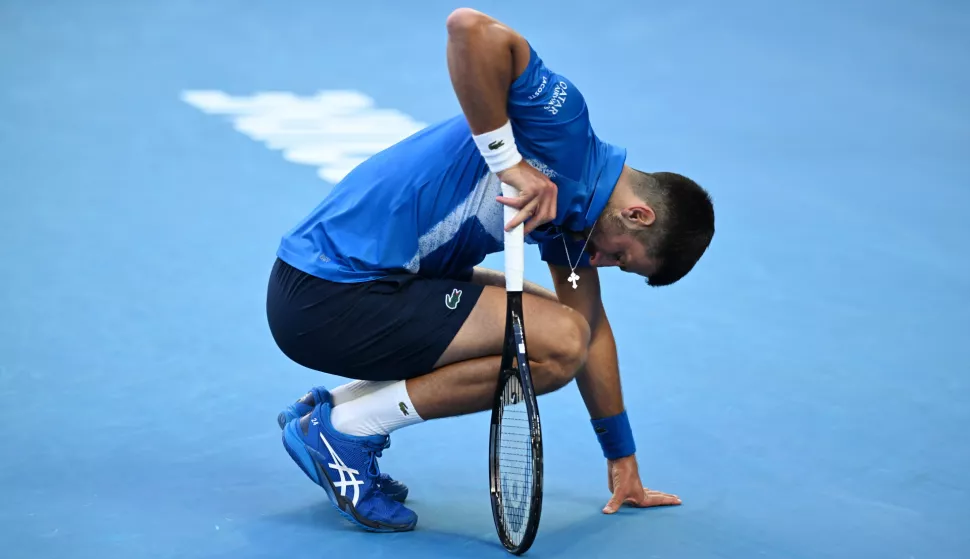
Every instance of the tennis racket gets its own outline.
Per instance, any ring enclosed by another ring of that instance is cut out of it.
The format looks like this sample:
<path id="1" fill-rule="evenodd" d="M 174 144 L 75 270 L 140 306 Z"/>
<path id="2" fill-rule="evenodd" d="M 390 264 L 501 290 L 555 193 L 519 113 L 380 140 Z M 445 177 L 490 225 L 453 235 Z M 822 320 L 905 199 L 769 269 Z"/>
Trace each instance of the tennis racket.
<path id="1" fill-rule="evenodd" d="M 505 265 L 507 300 L 507 317 L 499 379 L 492 407 L 489 452 L 490 488 L 493 517 L 500 541 L 509 552 L 518 555 L 525 553 L 532 545 L 538 529 L 542 503 L 543 470 L 541 428 L 538 408 L 529 365 L 522 308 L 524 257 L 523 224 L 505 233 Z M 518 191 L 503 182 L 503 196 L 516 198 Z M 509 222 L 518 210 L 505 206 L 504 211 L 504 223 Z"/>

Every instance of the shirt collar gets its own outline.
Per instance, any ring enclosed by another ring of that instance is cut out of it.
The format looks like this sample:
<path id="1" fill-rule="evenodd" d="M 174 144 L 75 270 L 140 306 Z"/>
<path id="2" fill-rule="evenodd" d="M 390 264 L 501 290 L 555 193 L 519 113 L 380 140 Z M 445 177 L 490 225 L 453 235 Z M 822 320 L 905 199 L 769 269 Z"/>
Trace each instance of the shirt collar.
<path id="1" fill-rule="evenodd" d="M 594 151 L 594 160 L 590 162 L 590 169 L 599 169 L 599 174 L 590 181 L 593 185 L 593 189 L 588 210 L 584 218 L 586 228 L 592 226 L 606 207 L 608 201 L 614 190 L 622 171 L 627 155 L 627 149 L 596 140 L 598 145 Z"/>

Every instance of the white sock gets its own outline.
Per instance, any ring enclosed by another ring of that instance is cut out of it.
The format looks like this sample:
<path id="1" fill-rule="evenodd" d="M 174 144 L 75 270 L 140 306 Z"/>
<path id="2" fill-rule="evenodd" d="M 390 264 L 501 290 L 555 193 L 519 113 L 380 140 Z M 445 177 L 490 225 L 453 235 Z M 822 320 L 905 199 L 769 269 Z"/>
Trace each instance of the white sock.
<path id="1" fill-rule="evenodd" d="M 423 420 L 414 409 L 406 389 L 406 381 L 394 381 L 389 385 L 333 408 L 331 415 L 331 421 L 335 429 L 343 433 L 357 436 L 386 435 L 395 430 L 406 426 L 419 423 Z"/>
<path id="2" fill-rule="evenodd" d="M 392 384 L 397 381 L 369 381 L 357 380 L 337 387 L 330 391 L 334 407 L 348 402 L 360 397 L 365 396 Z"/>

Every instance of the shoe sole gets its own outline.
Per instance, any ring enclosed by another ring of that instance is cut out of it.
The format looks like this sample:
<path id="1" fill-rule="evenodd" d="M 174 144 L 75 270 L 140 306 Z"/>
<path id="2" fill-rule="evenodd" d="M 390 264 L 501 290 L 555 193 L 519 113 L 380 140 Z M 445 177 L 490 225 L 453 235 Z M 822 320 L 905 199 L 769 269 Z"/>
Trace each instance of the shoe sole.
<path id="1" fill-rule="evenodd" d="M 311 480 L 324 489 L 333 507 L 345 518 L 354 524 L 368 531 L 382 533 L 409 531 L 415 529 L 417 520 L 406 525 L 392 525 L 370 520 L 359 515 L 352 503 L 348 502 L 345 498 L 338 496 L 330 478 L 324 473 L 320 471 L 320 466 L 313 457 L 300 432 L 298 420 L 292 420 L 284 425 L 282 441 L 287 452 L 294 461 Z"/>

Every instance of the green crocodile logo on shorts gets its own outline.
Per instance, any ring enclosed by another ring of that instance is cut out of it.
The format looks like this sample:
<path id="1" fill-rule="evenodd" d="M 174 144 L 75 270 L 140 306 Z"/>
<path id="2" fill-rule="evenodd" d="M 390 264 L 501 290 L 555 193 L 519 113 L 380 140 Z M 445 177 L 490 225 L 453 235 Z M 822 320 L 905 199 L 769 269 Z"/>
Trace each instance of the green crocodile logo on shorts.
<path id="1" fill-rule="evenodd" d="M 460 301 L 462 291 L 458 289 L 453 289 L 450 294 L 446 294 L 445 301 L 446 307 L 453 310 L 456 309 Z"/>

